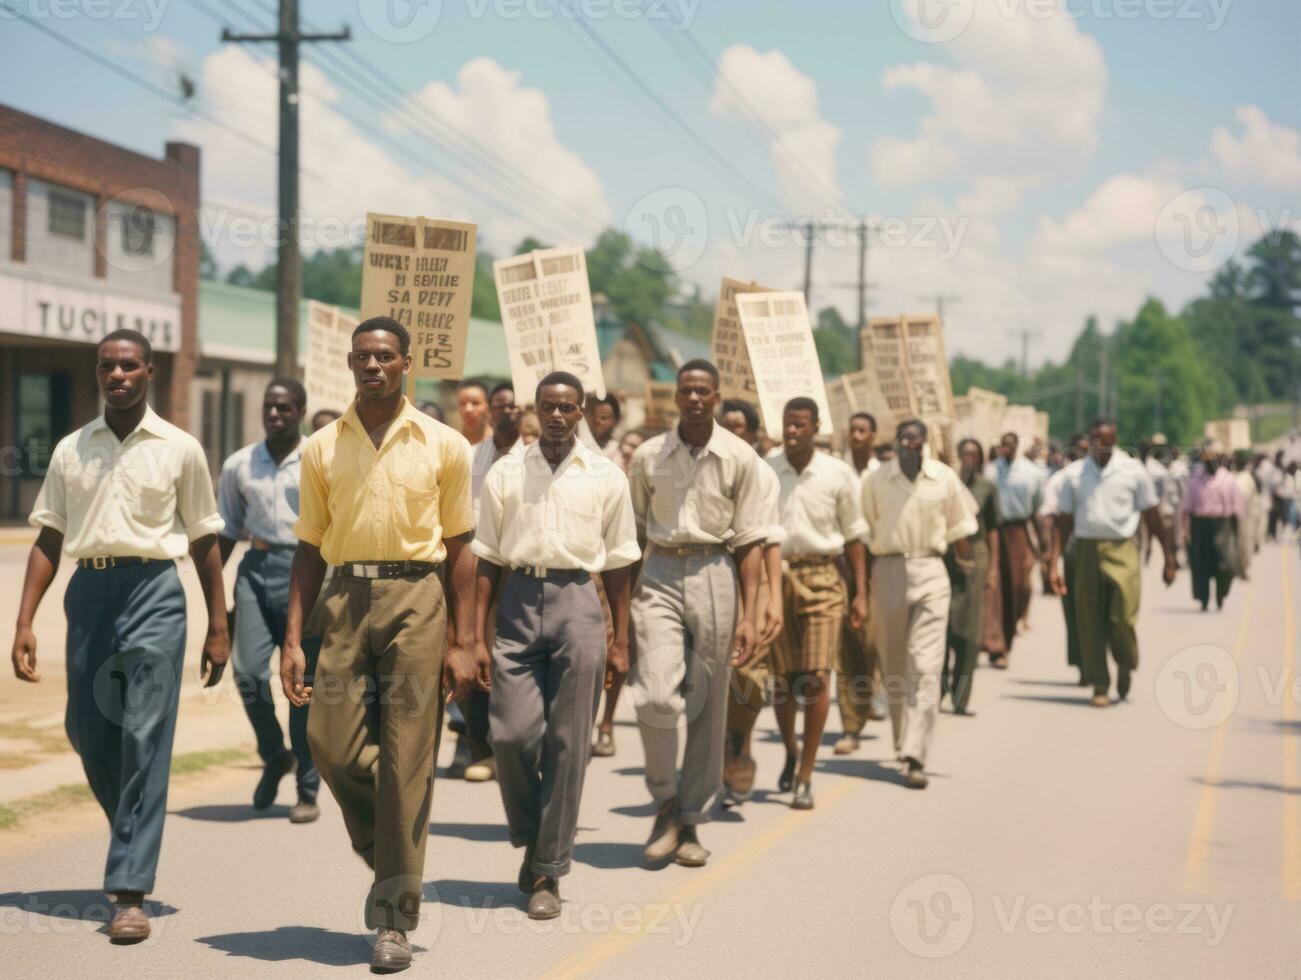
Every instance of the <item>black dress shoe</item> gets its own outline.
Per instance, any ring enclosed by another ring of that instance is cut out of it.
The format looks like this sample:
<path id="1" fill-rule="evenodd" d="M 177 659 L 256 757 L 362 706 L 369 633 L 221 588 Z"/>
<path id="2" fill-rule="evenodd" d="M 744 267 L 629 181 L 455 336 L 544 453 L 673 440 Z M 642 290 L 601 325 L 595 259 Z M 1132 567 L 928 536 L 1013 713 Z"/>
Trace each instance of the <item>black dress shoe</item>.
<path id="1" fill-rule="evenodd" d="M 546 877 L 541 880 L 533 891 L 528 904 L 527 913 L 529 919 L 542 920 L 554 919 L 561 914 L 562 904 L 559 894 L 558 882 L 555 878 Z"/>
<path id="2" fill-rule="evenodd" d="M 1118 671 L 1117 684 L 1117 691 L 1119 699 L 1124 702 L 1131 688 L 1132 678 L 1132 671 L 1123 668 Z"/>
<path id="3" fill-rule="evenodd" d="M 778 782 L 778 787 L 780 792 L 790 792 L 794 784 L 794 778 L 798 760 L 796 756 L 788 755 Z"/>
<path id="4" fill-rule="evenodd" d="M 263 773 L 255 790 L 253 804 L 255 810 L 265 810 L 274 804 L 280 781 L 287 775 L 294 771 L 296 762 L 292 752 L 286 750 L 265 765 Z"/>
<path id="5" fill-rule="evenodd" d="M 798 810 L 810 810 L 814 808 L 814 800 L 811 791 L 811 781 L 800 781 L 795 784 L 794 797 L 791 804 L 792 808 Z"/>
<path id="6" fill-rule="evenodd" d="M 371 967 L 371 973 L 391 973 L 403 971 L 411 965 L 412 957 L 410 942 L 401 930 L 382 928 L 379 932 L 374 950 Z"/>

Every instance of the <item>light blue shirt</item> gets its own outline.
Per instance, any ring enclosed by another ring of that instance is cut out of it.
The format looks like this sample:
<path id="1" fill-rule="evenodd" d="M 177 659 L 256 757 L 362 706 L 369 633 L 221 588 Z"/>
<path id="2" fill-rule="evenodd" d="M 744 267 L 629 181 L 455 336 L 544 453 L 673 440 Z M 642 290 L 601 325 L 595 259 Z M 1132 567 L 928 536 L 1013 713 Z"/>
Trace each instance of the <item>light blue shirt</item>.
<path id="1" fill-rule="evenodd" d="M 1018 457 L 1010 464 L 1001 457 L 987 465 L 985 474 L 986 478 L 994 482 L 998 493 L 1001 523 L 1019 522 L 1029 519 L 1039 510 L 1045 479 L 1044 473 L 1034 464 L 1024 457 Z"/>
<path id="2" fill-rule="evenodd" d="M 245 446 L 230 456 L 223 465 L 219 482 L 218 509 L 226 524 L 221 536 L 237 540 L 258 538 L 271 544 L 293 546 L 298 542 L 293 526 L 298 517 L 302 450 L 306 440 L 302 441 L 277 465 L 264 440 Z"/>
<path id="3" fill-rule="evenodd" d="M 1142 512 L 1156 506 L 1159 500 L 1154 482 L 1142 463 L 1117 448 L 1112 454 L 1105 469 L 1099 467 L 1091 454 L 1065 468 L 1056 512 L 1074 515 L 1074 536 L 1085 539 L 1118 541 L 1132 537 L 1137 530 Z"/>

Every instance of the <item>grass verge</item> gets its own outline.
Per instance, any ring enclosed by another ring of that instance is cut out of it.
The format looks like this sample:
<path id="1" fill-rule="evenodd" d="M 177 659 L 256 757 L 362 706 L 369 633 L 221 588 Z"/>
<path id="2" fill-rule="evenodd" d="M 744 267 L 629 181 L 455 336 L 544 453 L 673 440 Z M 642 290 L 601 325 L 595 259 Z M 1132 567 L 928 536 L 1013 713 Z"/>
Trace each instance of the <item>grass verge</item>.
<path id="1" fill-rule="evenodd" d="M 0 831 L 16 829 L 24 820 L 59 809 L 92 801 L 94 797 L 89 787 L 84 784 L 66 784 L 49 791 L 24 799 L 0 805 Z M 193 775 L 214 767 L 244 760 L 250 757 L 250 753 L 242 749 L 222 749 L 197 751 L 173 756 L 171 770 L 172 776 L 186 776 Z"/>

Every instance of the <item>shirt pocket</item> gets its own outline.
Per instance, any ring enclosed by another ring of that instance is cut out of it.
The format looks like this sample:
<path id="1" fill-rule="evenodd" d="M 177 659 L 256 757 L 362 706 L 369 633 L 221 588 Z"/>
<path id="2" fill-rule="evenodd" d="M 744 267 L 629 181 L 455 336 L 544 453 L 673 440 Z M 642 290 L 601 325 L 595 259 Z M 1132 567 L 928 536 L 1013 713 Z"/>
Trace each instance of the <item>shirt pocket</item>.
<path id="1" fill-rule="evenodd" d="M 721 539 L 725 538 L 731 528 L 734 509 L 732 500 L 721 492 L 708 492 L 702 486 L 694 496 L 695 510 L 700 529 L 706 534 Z"/>
<path id="2" fill-rule="evenodd" d="M 563 536 L 562 545 L 567 552 L 583 564 L 594 564 L 600 555 L 603 539 L 602 532 L 603 516 L 598 502 L 592 494 L 577 492 L 560 507 L 559 531 Z"/>

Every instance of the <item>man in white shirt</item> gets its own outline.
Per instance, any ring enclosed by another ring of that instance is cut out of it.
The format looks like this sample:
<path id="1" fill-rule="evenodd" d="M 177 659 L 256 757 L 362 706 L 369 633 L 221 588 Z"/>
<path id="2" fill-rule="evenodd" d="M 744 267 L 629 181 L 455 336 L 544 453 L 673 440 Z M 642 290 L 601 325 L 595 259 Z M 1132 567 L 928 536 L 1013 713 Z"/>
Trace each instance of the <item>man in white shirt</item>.
<path id="1" fill-rule="evenodd" d="M 498 461 L 485 480 L 473 551 L 479 559 L 475 611 L 480 642 L 489 634 L 489 610 L 503 570 L 508 573 L 498 602 L 492 652 L 491 736 L 512 845 L 526 849 L 518 884 L 529 895 L 529 918 L 553 919 L 562 911 L 557 879 L 569 873 L 595 709 L 602 685 L 627 672 L 630 567 L 640 556 L 627 480 L 615 464 L 578 443 L 574 431 L 583 412 L 583 388 L 578 378 L 566 372 L 552 372 L 540 381 L 535 398 L 543 435 L 519 457 Z M 614 641 L 606 650 L 604 614 L 591 576 L 601 574 L 614 619 Z"/>
<path id="2" fill-rule="evenodd" d="M 810 780 L 830 704 L 830 674 L 840 660 L 842 631 L 847 617 L 850 629 L 860 630 L 866 617 L 866 550 L 861 540 L 866 530 L 859 503 L 860 482 L 850 465 L 814 448 L 819 422 L 818 403 L 804 396 L 788 400 L 783 412 L 783 452 L 766 460 L 779 478 L 781 523 L 785 527 L 783 593 L 785 627 L 774 649 L 773 673 L 786 681 L 784 695 L 775 706 L 787 756 L 778 788 L 783 792 L 794 789 L 792 808 L 806 810 L 814 807 Z M 846 618 L 845 586 L 836 560 L 843 554 L 852 576 L 852 596 Z M 804 742 L 801 750 L 795 731 L 798 700 L 805 706 Z"/>
<path id="3" fill-rule="evenodd" d="M 843 733 L 832 750 L 839 755 L 853 754 L 859 748 L 861 732 L 868 720 L 880 721 L 885 719 L 884 700 L 879 690 L 880 676 L 879 658 L 872 633 L 869 604 L 868 618 L 859 629 L 851 628 L 847 617 L 842 640 L 841 661 L 837 666 L 836 688 Z M 864 411 L 853 414 L 849 420 L 848 437 L 849 450 L 844 459 L 852 465 L 861 483 L 882 465 L 876 451 L 877 421 L 872 414 Z"/>
<path id="4" fill-rule="evenodd" d="M 1075 616 L 1084 673 L 1094 692 L 1090 703 L 1097 708 L 1109 706 L 1110 675 L 1107 660 L 1108 646 L 1118 666 L 1117 691 L 1122 701 L 1130 690 L 1132 671 L 1138 667 L 1138 646 L 1135 625 L 1139 608 L 1141 579 L 1138 551 L 1134 538 L 1141 519 L 1161 542 L 1165 559 L 1163 579 L 1167 587 L 1173 582 L 1178 568 L 1170 535 L 1160 518 L 1157 491 L 1143 464 L 1116 447 L 1116 425 L 1109 419 L 1097 419 L 1089 429 L 1090 454 L 1067 467 L 1060 489 L 1050 564 L 1051 583 L 1058 596 L 1068 591 L 1057 561 L 1063 547 L 1075 538 Z"/>
<path id="5" fill-rule="evenodd" d="M 646 757 L 646 781 L 658 811 L 645 852 L 646 863 L 655 867 L 671 858 L 684 867 L 704 867 L 710 854 L 699 842 L 697 826 L 708 821 L 711 803 L 721 787 L 729 668 L 746 664 L 755 652 L 758 585 L 766 526 L 757 457 L 751 447 L 714 422 L 720 397 L 718 368 L 706 360 L 691 360 L 679 367 L 675 399 L 681 418 L 675 429 L 646 441 L 634 454 L 628 477 L 639 533 L 649 544 L 633 603 L 637 653 L 628 682 Z M 686 722 L 686 746 L 678 768 L 678 727 Z"/>
<path id="6" fill-rule="evenodd" d="M 954 470 L 924 454 L 928 428 L 918 419 L 901 422 L 895 438 L 896 458 L 863 481 L 862 508 L 868 527 L 868 545 L 871 556 L 871 612 L 891 716 L 894 748 L 904 767 L 905 786 L 921 790 L 929 784 L 924 768 L 939 709 L 942 669 L 946 650 L 951 581 L 942 556 L 952 546 L 960 569 L 969 574 L 975 569 L 969 537 L 978 531 L 977 503 Z"/>
<path id="7" fill-rule="evenodd" d="M 1004 650 L 991 652 L 991 666 L 1005 668 L 1021 621 L 1027 612 L 1031 596 L 1031 573 L 1036 559 L 1045 549 L 1040 545 L 1033 519 L 1041 501 L 1044 472 L 1027 457 L 1018 454 L 1019 440 L 1015 432 L 1006 432 L 1001 439 L 997 457 L 986 466 L 985 477 L 996 484 L 999 499 L 1000 525 L 998 529 L 1000 608 Z"/>
<path id="8" fill-rule="evenodd" d="M 33 617 L 57 571 L 61 549 L 77 563 L 64 602 L 68 614 L 66 731 L 111 828 L 103 887 L 116 907 L 107 933 L 114 943 L 140 942 L 151 934 L 143 896 L 153 891 L 165 816 L 172 749 L 187 633 L 186 601 L 175 563 L 190 553 L 205 596 L 208 626 L 200 664 L 205 688 L 218 684 L 230 651 L 220 553 L 216 536 L 223 527 L 203 449 L 194 438 L 156 415 L 146 400 L 154 369 L 149 341 L 135 330 L 118 330 L 107 334 L 97 347 L 97 379 L 106 410 L 56 445 L 30 523 L 41 530 L 27 560 L 12 651 L 13 670 L 20 681 L 38 682 Z"/>

